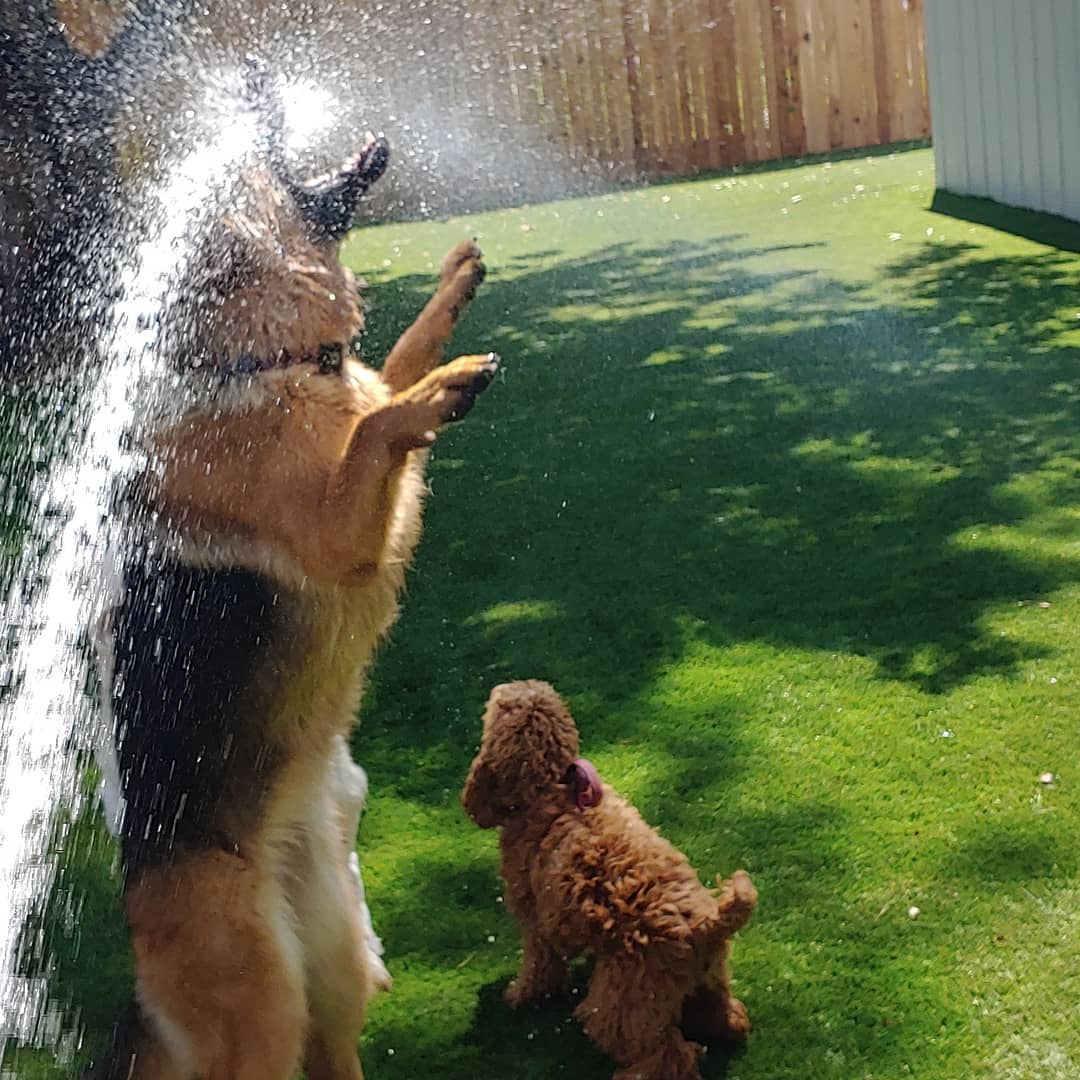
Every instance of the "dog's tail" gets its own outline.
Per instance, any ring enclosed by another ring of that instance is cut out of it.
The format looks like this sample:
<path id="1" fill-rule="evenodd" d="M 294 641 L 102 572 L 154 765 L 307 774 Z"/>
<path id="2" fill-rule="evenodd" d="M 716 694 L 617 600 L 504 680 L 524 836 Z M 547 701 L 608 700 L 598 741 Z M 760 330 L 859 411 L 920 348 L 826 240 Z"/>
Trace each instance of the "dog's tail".
<path id="1" fill-rule="evenodd" d="M 720 938 L 729 938 L 746 925 L 757 903 L 757 892 L 748 873 L 740 869 L 735 872 L 729 880 L 719 882 L 719 892 L 715 917 L 710 922 L 710 932 Z"/>

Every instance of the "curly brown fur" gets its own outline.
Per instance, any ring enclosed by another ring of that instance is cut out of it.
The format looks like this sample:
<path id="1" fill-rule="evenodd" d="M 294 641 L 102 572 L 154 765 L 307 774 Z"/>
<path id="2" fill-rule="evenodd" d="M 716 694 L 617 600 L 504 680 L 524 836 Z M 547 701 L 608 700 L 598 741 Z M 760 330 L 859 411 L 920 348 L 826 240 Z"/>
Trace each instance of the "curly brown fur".
<path id="1" fill-rule="evenodd" d="M 483 718 L 483 739 L 461 796 L 466 812 L 483 828 L 500 827 L 501 872 L 506 884 L 506 905 L 521 927 L 524 953 L 519 973 L 505 994 L 512 1007 L 566 987 L 569 959 L 585 953 L 596 960 L 586 996 L 575 1012 L 591 1039 L 618 1063 L 617 1080 L 695 1080 L 701 1047 L 684 1036 L 681 1025 L 702 1041 L 742 1039 L 750 1028 L 744 1007 L 730 992 L 727 962 L 732 936 L 748 922 L 757 894 L 746 871 L 737 871 L 716 895 L 703 887 L 685 857 L 646 823 L 635 810 L 605 784 L 600 804 L 581 810 L 577 807 L 569 768 L 578 755 L 578 732 L 567 707 L 547 683 L 526 680 L 494 688 Z"/>
<path id="2" fill-rule="evenodd" d="M 123 569 L 123 595 L 101 627 L 107 702 L 115 719 L 123 811 L 121 835 L 127 916 L 135 949 L 138 1004 L 100 1075 L 141 1080 L 287 1080 L 303 1068 L 309 1080 L 361 1080 L 356 1041 L 380 974 L 364 936 L 357 885 L 347 859 L 362 789 L 342 758 L 374 647 L 395 619 L 406 567 L 419 536 L 426 450 L 443 424 L 463 416 L 496 370 L 494 356 L 464 357 L 441 366 L 447 336 L 484 273 L 477 246 L 464 241 L 449 255 L 435 296 L 393 351 L 386 376 L 345 354 L 339 370 L 325 370 L 312 356 L 323 345 L 346 348 L 362 322 L 355 288 L 331 238 L 307 226 L 286 186 L 269 174 L 251 174 L 235 209 L 213 234 L 192 280 L 212 294 L 193 296 L 187 310 L 202 314 L 195 333 L 173 339 L 191 350 L 190 394 L 151 432 L 149 469 L 131 490 L 134 539 Z M 256 360 L 253 373 L 236 373 L 230 365 L 243 356 Z"/>

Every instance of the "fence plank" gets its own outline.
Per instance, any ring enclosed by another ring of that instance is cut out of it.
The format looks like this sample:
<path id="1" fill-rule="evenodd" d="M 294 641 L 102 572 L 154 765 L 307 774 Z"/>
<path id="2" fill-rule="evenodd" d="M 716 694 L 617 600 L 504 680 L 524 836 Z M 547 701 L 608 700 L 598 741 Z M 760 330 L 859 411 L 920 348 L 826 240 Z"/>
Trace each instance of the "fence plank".
<path id="1" fill-rule="evenodd" d="M 773 6 L 773 33 L 778 58 L 777 65 L 778 98 L 781 150 L 783 157 L 791 157 L 807 152 L 807 131 L 804 119 L 802 93 L 800 5 L 798 0 L 788 0 L 783 4 L 775 2 Z"/>
<path id="2" fill-rule="evenodd" d="M 637 173 L 643 173 L 646 168 L 646 150 L 648 135 L 645 124 L 645 112 L 642 88 L 641 52 L 638 43 L 642 37 L 636 4 L 632 4 L 632 0 L 621 0 L 621 16 L 620 25 L 626 73 L 630 130 L 630 147 L 631 159 L 623 163 Z"/>
<path id="3" fill-rule="evenodd" d="M 623 37 L 621 0 L 598 0 L 599 27 L 593 34 L 594 51 L 597 65 L 602 74 L 602 96 L 608 128 L 609 157 L 605 164 L 616 169 L 629 164 L 632 168 L 634 159 L 630 100 Z"/>
<path id="4" fill-rule="evenodd" d="M 745 152 L 749 160 L 758 161 L 767 157 L 767 136 L 764 130 L 764 116 L 766 104 L 762 91 L 763 69 L 760 46 L 760 35 L 757 5 L 749 0 L 735 0 L 736 43 L 736 57 L 741 109 L 745 138 Z"/>
<path id="5" fill-rule="evenodd" d="M 802 97 L 807 149 L 809 153 L 824 153 L 830 149 L 829 123 L 830 105 L 825 83 L 824 29 L 818 0 L 795 0 L 798 6 L 799 48 L 799 67 L 803 89 Z"/>
<path id="6" fill-rule="evenodd" d="M 675 92 L 674 100 L 677 141 L 672 151 L 672 171 L 680 175 L 686 175 L 697 167 L 695 159 L 694 146 L 696 126 L 695 106 L 689 57 L 689 43 L 690 31 L 686 17 L 686 4 L 680 0 L 675 0 L 669 7 Z"/>
<path id="7" fill-rule="evenodd" d="M 759 39 L 762 61 L 764 111 L 766 143 L 766 155 L 769 159 L 783 156 L 780 113 L 781 109 L 778 79 L 782 61 L 778 58 L 773 21 L 773 0 L 758 0 Z"/>
<path id="8" fill-rule="evenodd" d="M 717 157 L 719 166 L 734 166 L 747 159 L 746 137 L 740 108 L 736 48 L 736 27 L 733 0 L 713 0 L 711 9 L 713 26 L 712 34 L 714 76 L 718 91 L 716 106 L 717 122 L 721 144 Z"/>
<path id="9" fill-rule="evenodd" d="M 888 46 L 888 28 L 885 11 L 887 0 L 870 0 L 870 19 L 873 44 L 873 71 L 874 109 L 877 119 L 877 129 L 876 133 L 878 142 L 884 144 L 892 141 L 892 124 L 893 74 L 890 68 L 890 60 Z"/>

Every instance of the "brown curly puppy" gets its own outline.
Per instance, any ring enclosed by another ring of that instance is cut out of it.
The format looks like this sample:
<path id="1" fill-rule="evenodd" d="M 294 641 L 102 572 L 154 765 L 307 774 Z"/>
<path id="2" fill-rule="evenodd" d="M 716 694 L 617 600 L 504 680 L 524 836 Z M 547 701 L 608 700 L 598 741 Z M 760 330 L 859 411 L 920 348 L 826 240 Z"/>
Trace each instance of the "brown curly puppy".
<path id="1" fill-rule="evenodd" d="M 750 1026 L 743 1004 L 731 995 L 727 962 L 731 937 L 747 923 L 757 899 L 749 875 L 741 869 L 715 894 L 703 887 L 684 855 L 654 831 L 635 810 L 599 779 L 590 763 L 578 757 L 578 730 L 565 704 L 548 684 L 534 680 L 497 685 L 490 696 L 483 720 L 483 739 L 461 796 L 465 809 L 480 828 L 501 827 L 500 848 L 507 907 L 521 925 L 524 953 L 520 971 L 505 994 L 509 1005 L 517 1006 L 568 985 L 567 960 L 584 953 L 596 958 L 586 997 L 575 1011 L 590 1038 L 619 1064 L 614 1080 L 696 1080 L 702 1046 L 687 1040 L 743 1039 Z"/>

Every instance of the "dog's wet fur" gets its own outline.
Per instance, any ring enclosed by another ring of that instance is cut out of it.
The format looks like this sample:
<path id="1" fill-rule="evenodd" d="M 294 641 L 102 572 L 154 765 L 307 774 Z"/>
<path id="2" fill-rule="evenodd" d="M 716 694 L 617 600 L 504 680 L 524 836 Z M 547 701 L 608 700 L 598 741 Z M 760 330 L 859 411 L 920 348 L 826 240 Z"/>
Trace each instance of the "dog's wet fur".
<path id="1" fill-rule="evenodd" d="M 191 304 L 198 330 L 185 341 L 199 391 L 151 433 L 147 473 L 131 488 L 132 541 L 122 571 L 122 590 L 99 630 L 108 709 L 115 724 L 121 798 L 120 828 L 125 904 L 136 957 L 137 1001 L 119 1025 L 110 1055 L 92 1075 L 113 1080 L 288 1080 L 303 1068 L 309 1080 L 360 1080 L 357 1039 L 382 967 L 368 945 L 350 859 L 365 783 L 346 750 L 371 654 L 396 617 L 399 593 L 420 529 L 426 452 L 441 425 L 464 415 L 497 370 L 495 356 L 468 356 L 443 365 L 443 346 L 485 272 L 477 246 L 466 240 L 446 257 L 436 293 L 377 372 L 349 352 L 363 319 L 355 285 L 338 258 L 338 239 L 349 217 L 342 206 L 366 185 L 344 183 L 361 166 L 376 174 L 371 143 L 337 176 L 301 188 L 267 168 L 250 172 L 209 241 Z M 320 183 L 336 200 L 319 220 Z"/>

